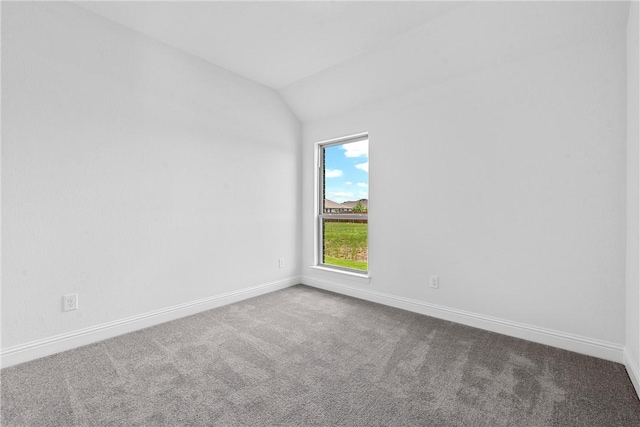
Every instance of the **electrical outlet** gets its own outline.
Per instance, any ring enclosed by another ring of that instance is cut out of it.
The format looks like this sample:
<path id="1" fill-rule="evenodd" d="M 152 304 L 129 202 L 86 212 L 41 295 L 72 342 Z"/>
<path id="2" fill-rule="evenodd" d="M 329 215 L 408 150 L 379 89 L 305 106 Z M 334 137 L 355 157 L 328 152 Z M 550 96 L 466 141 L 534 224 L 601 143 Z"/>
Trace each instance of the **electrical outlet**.
<path id="1" fill-rule="evenodd" d="M 283 268 L 284 266 L 284 260 L 285 262 L 284 258 L 279 258 L 278 263 L 278 268 Z"/>
<path id="2" fill-rule="evenodd" d="M 78 308 L 78 295 L 77 293 L 75 294 L 71 294 L 63 296 L 63 311 L 68 311 L 77 310 Z"/>
<path id="3" fill-rule="evenodd" d="M 431 275 L 430 277 L 429 284 L 430 282 L 430 287 L 434 289 L 438 289 L 439 287 L 439 276 L 435 275 Z"/>

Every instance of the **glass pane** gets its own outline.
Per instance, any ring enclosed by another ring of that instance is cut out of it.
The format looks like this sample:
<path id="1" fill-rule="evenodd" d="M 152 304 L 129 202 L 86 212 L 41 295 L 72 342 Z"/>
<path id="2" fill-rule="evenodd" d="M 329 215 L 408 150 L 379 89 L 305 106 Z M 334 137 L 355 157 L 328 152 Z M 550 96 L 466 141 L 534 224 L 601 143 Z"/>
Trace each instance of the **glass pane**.
<path id="1" fill-rule="evenodd" d="M 369 160 L 368 155 L 368 139 L 363 139 L 354 142 L 322 146 L 323 172 L 321 186 L 322 198 L 321 215 L 329 214 L 338 216 L 342 214 L 355 215 L 363 217 L 357 219 L 323 218 L 322 253 L 319 261 L 323 264 L 364 271 L 368 271 L 368 200 L 369 196 L 368 175 Z"/>
<path id="2" fill-rule="evenodd" d="M 336 266 L 353 269 L 367 271 L 368 269 L 368 220 L 364 214 L 362 219 L 323 219 L 323 264 Z"/>
<path id="3" fill-rule="evenodd" d="M 368 206 L 369 190 L 368 171 L 369 167 L 368 148 L 368 138 L 354 142 L 322 147 L 324 159 L 322 188 L 323 200 L 322 213 L 366 213 Z"/>

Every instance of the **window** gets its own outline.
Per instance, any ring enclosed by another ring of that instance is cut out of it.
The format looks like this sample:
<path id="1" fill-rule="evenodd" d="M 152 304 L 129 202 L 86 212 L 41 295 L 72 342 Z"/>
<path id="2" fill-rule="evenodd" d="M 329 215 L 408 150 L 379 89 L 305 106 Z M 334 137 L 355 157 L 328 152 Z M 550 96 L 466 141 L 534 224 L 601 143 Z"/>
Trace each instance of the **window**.
<path id="1" fill-rule="evenodd" d="M 318 148 L 318 176 L 319 192 L 317 219 L 317 264 L 334 269 L 362 273 L 368 273 L 368 248 L 369 172 L 368 134 L 357 135 L 319 143 Z"/>

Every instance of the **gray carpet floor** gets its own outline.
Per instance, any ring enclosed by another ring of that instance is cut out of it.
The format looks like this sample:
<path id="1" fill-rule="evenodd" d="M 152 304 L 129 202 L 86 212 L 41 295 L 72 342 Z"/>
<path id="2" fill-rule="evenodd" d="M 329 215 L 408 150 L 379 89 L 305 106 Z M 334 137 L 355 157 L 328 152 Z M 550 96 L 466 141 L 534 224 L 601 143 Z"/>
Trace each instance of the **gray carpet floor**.
<path id="1" fill-rule="evenodd" d="M 1 421 L 4 426 L 138 425 L 295 426 L 640 426 L 640 402 L 622 365 L 303 286 L 297 286 L 2 370 L 1 375 Z"/>

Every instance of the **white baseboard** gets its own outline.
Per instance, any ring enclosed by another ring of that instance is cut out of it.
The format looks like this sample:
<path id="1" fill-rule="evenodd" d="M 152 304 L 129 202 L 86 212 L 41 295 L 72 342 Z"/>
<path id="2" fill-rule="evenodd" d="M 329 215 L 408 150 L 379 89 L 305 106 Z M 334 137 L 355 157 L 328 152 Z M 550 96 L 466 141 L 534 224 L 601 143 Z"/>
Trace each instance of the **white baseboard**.
<path id="1" fill-rule="evenodd" d="M 300 283 L 300 277 L 293 277 L 288 279 L 254 286 L 161 309 L 130 317 L 42 339 L 3 349 L 0 353 L 0 366 L 4 368 L 89 344 L 191 315 L 204 311 L 289 287 Z"/>
<path id="2" fill-rule="evenodd" d="M 303 284 L 369 301 L 410 311 L 514 337 L 571 351 L 612 361 L 619 363 L 623 363 L 624 346 L 617 344 L 562 332 L 483 315 L 393 295 L 336 284 L 308 276 L 302 276 L 301 280 Z"/>
<path id="3" fill-rule="evenodd" d="M 639 399 L 640 399 L 640 371 L 638 367 L 631 357 L 625 348 L 624 355 L 624 364 L 626 368 L 628 374 L 634 387 Z"/>

